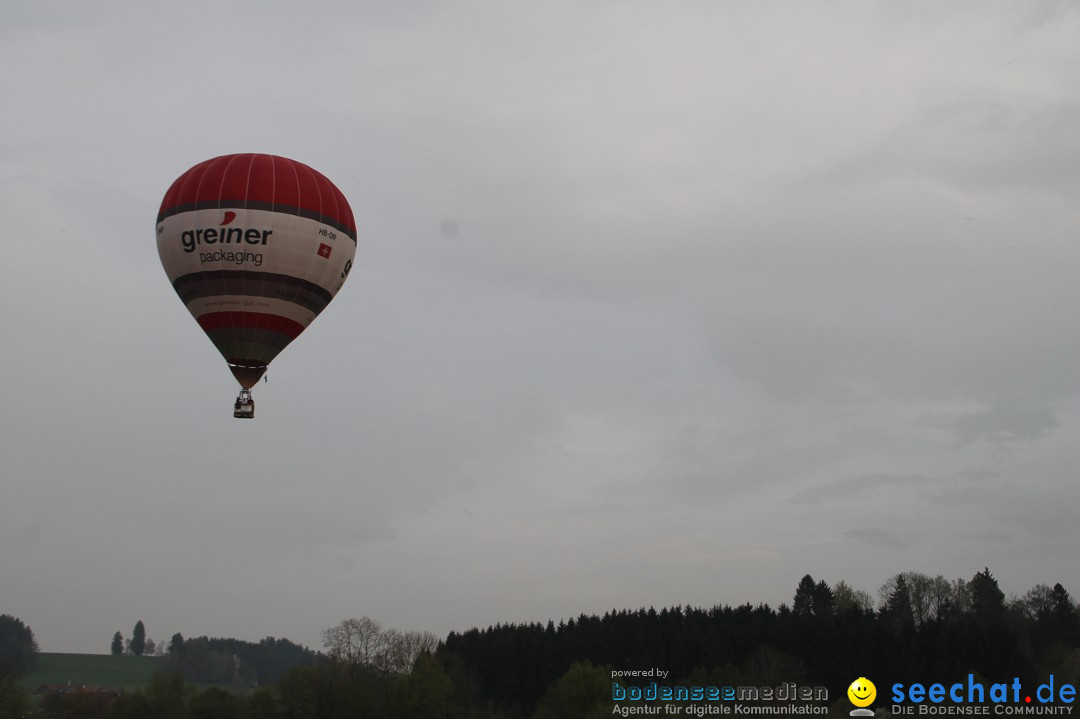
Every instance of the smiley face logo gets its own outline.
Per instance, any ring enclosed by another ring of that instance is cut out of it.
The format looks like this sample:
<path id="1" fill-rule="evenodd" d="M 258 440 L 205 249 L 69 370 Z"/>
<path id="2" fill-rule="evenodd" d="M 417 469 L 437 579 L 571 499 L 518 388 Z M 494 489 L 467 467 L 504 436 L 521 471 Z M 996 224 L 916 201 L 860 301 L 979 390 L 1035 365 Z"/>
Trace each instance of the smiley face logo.
<path id="1" fill-rule="evenodd" d="M 873 703 L 876 697 L 876 687 L 872 682 L 864 677 L 860 677 L 849 686 L 847 693 L 850 701 L 857 707 L 864 708 Z"/>

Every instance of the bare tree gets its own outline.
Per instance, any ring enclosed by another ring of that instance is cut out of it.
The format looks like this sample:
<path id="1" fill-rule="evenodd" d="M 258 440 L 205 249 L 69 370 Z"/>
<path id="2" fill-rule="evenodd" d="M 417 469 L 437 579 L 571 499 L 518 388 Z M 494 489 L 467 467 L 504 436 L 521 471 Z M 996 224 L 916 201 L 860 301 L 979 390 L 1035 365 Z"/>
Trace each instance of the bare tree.
<path id="1" fill-rule="evenodd" d="M 438 639 L 432 633 L 415 631 L 401 632 L 392 628 L 386 632 L 385 649 L 380 668 L 389 673 L 406 673 L 412 670 L 413 665 L 422 652 L 433 653 L 438 645 Z"/>
<path id="2" fill-rule="evenodd" d="M 379 622 L 369 617 L 345 619 L 337 625 L 322 632 L 323 644 L 332 659 L 346 663 L 373 666 L 377 665 L 379 658 L 385 651 L 385 633 Z"/>
<path id="3" fill-rule="evenodd" d="M 961 578 L 958 578 L 952 582 L 952 595 L 950 601 L 957 612 L 962 613 L 968 613 L 972 608 L 972 594 L 970 590 L 969 583 Z"/>
<path id="4" fill-rule="evenodd" d="M 922 573 L 908 571 L 893 576 L 879 589 L 879 596 L 882 607 L 888 598 L 893 596 L 902 578 L 911 606 L 913 619 L 916 626 L 943 617 L 951 612 L 964 612 L 970 609 L 971 603 L 968 583 L 961 579 L 951 581 L 940 575 L 932 578 Z"/>
<path id="5" fill-rule="evenodd" d="M 954 596 L 953 586 L 951 582 L 941 575 L 937 575 L 931 582 L 929 589 L 929 602 L 935 617 L 941 618 L 957 608 L 954 603 Z"/>
<path id="6" fill-rule="evenodd" d="M 434 651 L 438 644 L 436 637 L 429 632 L 402 632 L 396 629 L 383 629 L 379 622 L 368 617 L 346 619 L 334 627 L 322 631 L 323 645 L 334 660 L 349 664 L 367 666 L 386 673 L 408 673 L 421 653 Z"/>
<path id="7" fill-rule="evenodd" d="M 1011 602 L 1011 606 L 1018 610 L 1034 621 L 1044 619 L 1052 614 L 1055 604 L 1054 590 L 1050 586 L 1040 583 L 1027 592 L 1024 596 Z"/>

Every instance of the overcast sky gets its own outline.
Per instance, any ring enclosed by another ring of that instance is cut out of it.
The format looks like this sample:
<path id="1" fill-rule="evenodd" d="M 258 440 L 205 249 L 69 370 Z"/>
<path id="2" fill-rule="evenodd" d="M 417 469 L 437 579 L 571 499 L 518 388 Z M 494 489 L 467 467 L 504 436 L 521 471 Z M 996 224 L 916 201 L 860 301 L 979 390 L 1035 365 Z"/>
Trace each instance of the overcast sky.
<path id="1" fill-rule="evenodd" d="M 789 602 L 803 574 L 871 592 L 900 570 L 967 579 L 988 565 L 1008 596 L 1057 581 L 1079 596 L 1080 494 L 1080 7 L 1066 2 L 184 2 L 5 1 L 0 12 L 0 203 L 4 350 L 0 360 L 0 610 L 30 624 L 43 651 L 102 652 L 141 618 L 150 636 L 284 637 L 318 649 L 321 629 L 360 615 L 403 630 L 447 631 L 655 606 Z M 236 381 L 169 285 L 155 249 L 155 216 L 170 182 L 198 161 L 233 152 L 278 153 L 318 168 L 350 198 L 360 235 L 355 269 L 331 306 L 272 364 L 251 423 L 231 418 Z"/>

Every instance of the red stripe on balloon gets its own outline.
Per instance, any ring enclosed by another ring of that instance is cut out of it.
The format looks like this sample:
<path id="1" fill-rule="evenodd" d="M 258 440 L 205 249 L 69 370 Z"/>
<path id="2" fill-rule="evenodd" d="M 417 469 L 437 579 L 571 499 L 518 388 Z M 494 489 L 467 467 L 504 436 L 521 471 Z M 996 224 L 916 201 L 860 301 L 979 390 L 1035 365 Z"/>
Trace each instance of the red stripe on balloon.
<path id="1" fill-rule="evenodd" d="M 205 313 L 196 319 L 204 331 L 227 328 L 264 329 L 287 335 L 294 340 L 304 330 L 304 326 L 292 320 L 280 316 L 264 313 L 233 311 Z"/>

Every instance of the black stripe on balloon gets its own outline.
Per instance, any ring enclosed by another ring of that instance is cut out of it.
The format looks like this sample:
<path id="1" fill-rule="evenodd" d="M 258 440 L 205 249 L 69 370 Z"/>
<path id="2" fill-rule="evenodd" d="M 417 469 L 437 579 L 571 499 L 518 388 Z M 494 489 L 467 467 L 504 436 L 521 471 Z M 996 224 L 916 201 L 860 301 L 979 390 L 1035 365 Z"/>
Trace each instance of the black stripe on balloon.
<path id="1" fill-rule="evenodd" d="M 234 345 L 241 344 L 246 345 L 246 349 L 250 351 L 252 345 L 257 345 L 271 349 L 270 358 L 260 358 L 238 359 L 226 356 L 227 363 L 244 366 L 264 367 L 293 340 L 289 335 L 270 331 L 263 332 L 258 341 L 246 341 L 242 338 L 238 340 L 235 332 L 228 328 L 208 330 L 207 335 L 213 344 L 223 353 L 230 350 Z"/>
<path id="2" fill-rule="evenodd" d="M 269 211 L 311 219 L 334 228 L 346 235 L 356 243 L 357 239 L 357 233 L 354 229 L 343 224 L 340 220 L 313 210 L 272 203 L 241 200 L 224 200 L 208 200 L 180 205 L 162 210 L 159 214 L 157 219 L 158 223 L 169 217 L 186 212 L 209 209 L 247 209 Z"/>
<path id="3" fill-rule="evenodd" d="M 182 275 L 173 282 L 173 287 L 183 302 L 187 304 L 194 300 L 223 295 L 244 295 L 270 298 L 291 302 L 307 309 L 317 315 L 328 305 L 332 298 L 331 293 L 314 283 L 287 275 L 274 273 L 237 270 L 213 270 Z"/>

